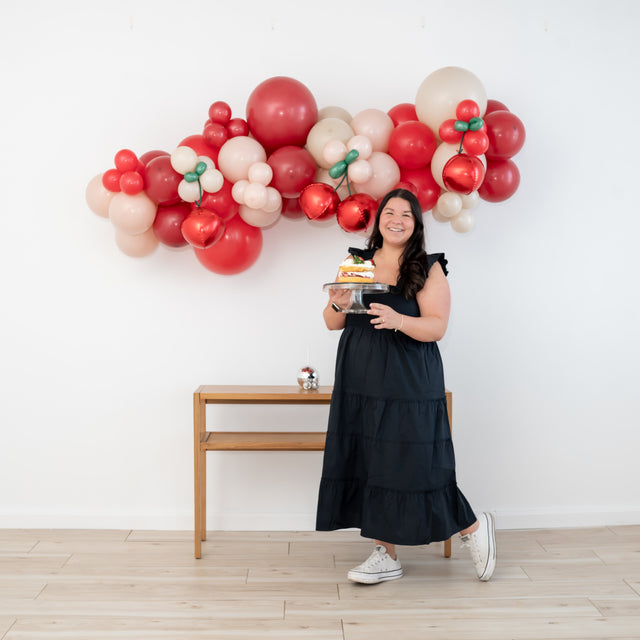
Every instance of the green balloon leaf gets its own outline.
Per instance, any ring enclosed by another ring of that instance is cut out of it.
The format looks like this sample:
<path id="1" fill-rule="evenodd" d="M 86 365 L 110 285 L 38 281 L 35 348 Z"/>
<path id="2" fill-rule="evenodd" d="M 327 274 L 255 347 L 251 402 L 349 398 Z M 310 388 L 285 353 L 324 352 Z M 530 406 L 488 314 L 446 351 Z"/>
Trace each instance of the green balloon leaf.
<path id="1" fill-rule="evenodd" d="M 196 165 L 195 172 L 198 176 L 200 176 L 206 171 L 207 167 L 206 163 L 202 161 L 201 161 Z"/>
<path id="2" fill-rule="evenodd" d="M 344 161 L 339 161 L 332 166 L 329 170 L 329 174 L 331 178 L 336 179 L 342 175 L 346 171 L 347 167 L 347 163 Z"/>
<path id="3" fill-rule="evenodd" d="M 359 156 L 359 152 L 355 149 L 354 149 L 350 151 L 349 151 L 346 156 L 344 162 L 348 165 L 354 162 Z"/>
<path id="4" fill-rule="evenodd" d="M 184 175 L 185 182 L 192 183 L 197 181 L 199 177 L 197 173 L 195 172 L 189 172 Z"/>
<path id="5" fill-rule="evenodd" d="M 469 120 L 469 130 L 472 131 L 477 131 L 481 129 L 483 125 L 483 119 L 478 117 L 474 117 Z"/>
<path id="6" fill-rule="evenodd" d="M 469 124 L 466 122 L 462 120 L 457 120 L 454 124 L 454 129 L 459 132 L 465 132 L 469 130 Z"/>

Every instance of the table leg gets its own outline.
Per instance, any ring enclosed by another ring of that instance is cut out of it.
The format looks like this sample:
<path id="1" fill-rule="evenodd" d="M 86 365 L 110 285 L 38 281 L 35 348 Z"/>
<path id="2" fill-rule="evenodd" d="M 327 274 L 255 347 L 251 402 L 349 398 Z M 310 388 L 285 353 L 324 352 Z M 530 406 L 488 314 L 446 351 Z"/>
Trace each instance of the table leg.
<path id="1" fill-rule="evenodd" d="M 195 558 L 201 558 L 201 532 L 202 528 L 201 513 L 201 479 L 202 455 L 200 449 L 201 435 L 201 420 L 204 407 L 200 400 L 199 393 L 194 393 L 194 492 L 194 552 Z"/>

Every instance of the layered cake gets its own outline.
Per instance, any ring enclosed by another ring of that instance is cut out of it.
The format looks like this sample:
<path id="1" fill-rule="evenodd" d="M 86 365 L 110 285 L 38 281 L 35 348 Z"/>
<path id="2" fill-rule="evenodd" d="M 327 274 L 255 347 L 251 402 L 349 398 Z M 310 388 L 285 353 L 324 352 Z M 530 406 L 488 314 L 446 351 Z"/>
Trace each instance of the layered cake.
<path id="1" fill-rule="evenodd" d="M 373 260 L 365 260 L 357 256 L 349 255 L 339 266 L 337 282 L 370 283 L 374 282 L 374 277 L 375 265 Z"/>

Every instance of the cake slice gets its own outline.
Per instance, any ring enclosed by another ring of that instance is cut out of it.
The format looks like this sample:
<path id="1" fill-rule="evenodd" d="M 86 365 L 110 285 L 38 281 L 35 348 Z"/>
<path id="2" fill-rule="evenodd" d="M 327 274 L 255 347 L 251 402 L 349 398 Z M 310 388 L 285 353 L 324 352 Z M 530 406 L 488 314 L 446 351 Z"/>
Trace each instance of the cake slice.
<path id="1" fill-rule="evenodd" d="M 349 255 L 339 266 L 337 282 L 372 283 L 374 279 L 375 264 L 373 260 L 366 260 L 354 255 Z"/>

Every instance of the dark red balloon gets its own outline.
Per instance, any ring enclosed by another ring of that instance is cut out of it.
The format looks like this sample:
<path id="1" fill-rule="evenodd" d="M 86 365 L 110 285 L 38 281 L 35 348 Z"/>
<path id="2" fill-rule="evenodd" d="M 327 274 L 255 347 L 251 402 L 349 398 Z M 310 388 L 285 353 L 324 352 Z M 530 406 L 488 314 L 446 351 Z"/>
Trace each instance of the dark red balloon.
<path id="1" fill-rule="evenodd" d="M 305 218 L 305 214 L 300 205 L 299 198 L 288 198 L 282 197 L 282 208 L 281 215 L 287 218 L 292 219 L 296 219 Z"/>
<path id="2" fill-rule="evenodd" d="M 346 232 L 353 232 L 362 231 L 366 229 L 374 218 L 376 214 L 377 206 L 377 201 L 372 197 L 365 193 L 357 193 L 359 194 L 350 195 L 338 204 L 336 214 L 338 223 Z"/>
<path id="3" fill-rule="evenodd" d="M 485 116 L 490 113 L 494 111 L 502 110 L 509 111 L 509 109 L 501 102 L 490 98 L 487 102 L 487 106 L 485 112 Z"/>
<path id="4" fill-rule="evenodd" d="M 208 144 L 219 149 L 227 140 L 229 136 L 226 127 L 222 124 L 216 122 L 208 121 L 203 128 L 203 138 L 207 144 Z"/>
<path id="5" fill-rule="evenodd" d="M 396 127 L 400 124 L 411 121 L 418 121 L 416 110 L 414 105 L 410 103 L 401 103 L 391 108 L 386 114 L 392 119 L 393 123 Z"/>
<path id="6" fill-rule="evenodd" d="M 151 150 L 141 155 L 139 159 L 142 164 L 146 165 L 153 159 L 160 156 L 166 156 L 170 155 L 168 152 L 160 150 Z"/>
<path id="7" fill-rule="evenodd" d="M 330 186 L 324 183 L 311 183 L 302 190 L 299 198 L 300 206 L 307 217 L 311 220 L 318 220 L 327 218 L 336 213 L 337 207 L 340 202 L 340 198 L 335 190 Z"/>
<path id="8" fill-rule="evenodd" d="M 195 248 L 204 249 L 213 245 L 221 239 L 225 229 L 225 223 L 213 212 L 203 208 L 197 207 L 191 211 L 181 225 L 181 230 L 185 240 Z"/>
<path id="9" fill-rule="evenodd" d="M 207 142 L 202 135 L 197 134 L 189 136 L 180 142 L 178 146 L 187 146 L 191 148 L 200 156 L 204 156 L 208 157 L 216 163 L 218 158 L 219 149 L 207 143 Z"/>
<path id="10" fill-rule="evenodd" d="M 165 155 L 154 158 L 148 162 L 143 171 L 143 175 L 146 194 L 150 199 L 158 204 L 169 205 L 180 201 L 180 197 L 178 194 L 178 185 L 184 177 L 175 171 L 171 165 L 171 160 L 169 155 Z"/>
<path id="11" fill-rule="evenodd" d="M 160 242 L 164 245 L 177 248 L 185 246 L 188 244 L 183 235 L 181 229 L 182 224 L 191 212 L 191 206 L 186 203 L 181 202 L 171 205 L 159 205 L 153 225 L 153 229 L 154 233 Z"/>
<path id="12" fill-rule="evenodd" d="M 270 185 L 277 189 L 284 198 L 297 198 L 302 190 L 314 180 L 317 167 L 313 157 L 305 148 L 289 145 L 280 148 L 273 152 L 267 161 L 273 171 L 273 177 Z"/>
<path id="13" fill-rule="evenodd" d="M 222 101 L 215 101 L 209 108 L 208 114 L 211 121 L 224 125 L 226 125 L 230 121 L 232 112 L 231 107 L 226 103 Z"/>
<path id="14" fill-rule="evenodd" d="M 246 108 L 247 122 L 251 133 L 265 148 L 268 152 L 286 145 L 304 146 L 309 131 L 317 121 L 318 111 L 315 99 L 307 87 L 293 78 L 278 76 L 266 80 L 257 86 L 249 96 Z"/>
<path id="15" fill-rule="evenodd" d="M 200 249 L 194 248 L 195 255 L 202 265 L 214 273 L 225 275 L 233 275 L 241 272 L 253 265 L 259 256 L 262 246 L 262 233 L 260 228 L 251 226 L 244 222 L 240 216 L 236 216 L 226 223 L 224 233 L 220 240 L 207 249 Z"/>
<path id="16" fill-rule="evenodd" d="M 443 181 L 447 190 L 463 194 L 468 194 L 478 189 L 485 175 L 485 171 L 484 166 L 479 158 L 462 153 L 455 155 L 449 159 L 443 168 Z"/>
<path id="17" fill-rule="evenodd" d="M 238 118 L 232 118 L 227 125 L 227 130 L 229 138 L 240 136 L 249 136 L 249 128 L 247 123 L 244 119 Z"/>
<path id="18" fill-rule="evenodd" d="M 417 191 L 417 196 L 423 212 L 431 210 L 436 204 L 441 192 L 441 188 L 434 178 L 431 171 L 430 167 L 418 169 L 401 169 L 400 176 L 401 182 L 407 182 L 413 184 Z"/>
<path id="19" fill-rule="evenodd" d="M 515 163 L 511 160 L 488 160 L 486 174 L 483 182 L 478 190 L 480 197 L 486 201 L 495 203 L 504 201 L 513 195 L 519 186 L 520 180 L 520 173 Z"/>
<path id="20" fill-rule="evenodd" d="M 400 167 L 415 169 L 426 166 L 431 160 L 437 146 L 436 137 L 427 125 L 418 121 L 411 121 L 400 124 L 392 130 L 389 142 L 388 153 Z"/>
<path id="21" fill-rule="evenodd" d="M 484 119 L 487 129 L 487 133 L 489 140 L 489 146 L 486 152 L 487 159 L 498 160 L 502 160 L 509 159 L 520 151 L 525 141 L 525 129 L 523 124 L 519 118 L 509 111 L 499 110 L 486 115 Z"/>
<path id="22" fill-rule="evenodd" d="M 204 192 L 201 203 L 202 207 L 210 210 L 217 214 L 224 222 L 229 220 L 239 213 L 239 204 L 232 198 L 232 190 L 233 184 L 224 178 L 223 186 L 218 192 L 212 193 Z"/>

